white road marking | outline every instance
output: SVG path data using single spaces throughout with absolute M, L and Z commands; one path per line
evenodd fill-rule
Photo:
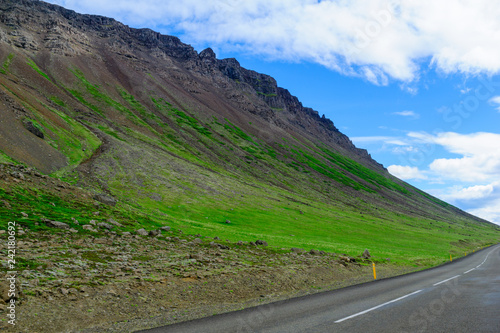
M 364 314 L 384 306 L 398 301 L 410 296 L 418 293 L 422 291 L 423 290 L 419 290 L 414 292 L 398 298 L 385 303 L 379 305 L 361 312 L 357 313 L 339 320 L 335 321 L 335 323 L 339 323 L 344 321 Z
M 335 321 L 335 323 L 340 323 L 344 321 L 367 313 L 382 307 L 389 304 L 396 302 L 405 298 L 416 294 L 421 292 L 423 290 L 419 290 L 414 292 L 398 298 L 379 305 L 363 311 L 344 318 Z M 475 268 L 473 268 L 463 273 L 466 274 L 478 268 L 484 264 L 488 258 L 488 257 L 495 249 L 491 251 L 487 254 L 487 255 L 483 262 Z M 450 278 L 439 282 L 432 285 L 436 286 L 456 278 L 460 277 L 462 275 L 457 275 L 455 276 Z
M 444 283 L 448 281 L 456 278 L 461 276 L 462 275 L 457 275 L 455 276 L 450 278 L 439 282 L 432 285 L 435 286 L 436 286 L 440 284 Z
M 477 268 L 481 267 L 486 261 L 491 253 L 496 249 L 492 250 L 487 254 L 487 256 L 485 258 L 482 263 L 475 267 Z

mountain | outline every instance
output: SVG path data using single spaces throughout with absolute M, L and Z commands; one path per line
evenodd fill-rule
M 175 37 L 162 35 L 149 29 L 134 29 L 107 17 L 79 14 L 61 7 L 34 0 L 0 0 L 0 162 L 25 165 L 84 190 L 128 216 L 142 216 L 125 224 L 123 231 L 168 224 L 187 233 L 224 237 L 233 241 L 263 238 L 273 246 L 303 246 L 343 252 L 378 249 L 379 253 L 404 260 L 409 252 L 424 256 L 459 248 L 458 244 L 485 244 L 498 238 L 498 230 L 494 225 L 435 198 L 392 176 L 364 150 L 358 148 L 323 115 L 306 106 L 269 76 L 241 67 L 236 59 L 218 59 L 211 48 L 198 52 Z M 24 223 L 37 230 L 41 217 L 62 219 L 59 213 L 38 210 L 35 199 L 29 208 L 36 213 Z M 80 218 L 91 218 L 88 211 L 80 211 Z

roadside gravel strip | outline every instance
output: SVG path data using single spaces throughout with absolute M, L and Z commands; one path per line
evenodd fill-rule
M 341 260 L 347 258 L 341 255 L 316 251 L 297 253 L 287 250 L 280 251 L 248 243 L 232 243 L 198 235 L 185 235 L 179 230 L 171 230 L 152 236 L 102 234 L 95 237 L 67 231 L 57 232 L 34 232 L 27 229 L 19 229 L 16 246 L 17 264 L 24 266 L 18 273 L 15 332 L 130 332 L 218 314 L 326 290 L 339 288 L 372 280 L 371 266 L 358 257 L 355 262 Z M 380 264 L 377 271 L 381 278 L 406 273 L 417 268 Z M 0 243 L 0 252 L 7 256 L 7 242 Z M 0 289 L 6 291 L 10 289 L 3 278 Z M 9 324 L 5 320 L 0 322 L 0 328 L 7 328 Z M 0 310 L 0 315 L 5 315 L 7 310 L 5 304 Z M 97 226 L 104 233 L 106 228 Z M 1 296 L 8 300 L 8 293 Z
M 232 313 L 141 332 L 147 333 L 179 332 L 351 332 L 500 332 L 500 318 L 497 313 L 500 306 L 500 246 L 497 245 L 444 265 L 428 270 L 318 294 L 302 297 Z

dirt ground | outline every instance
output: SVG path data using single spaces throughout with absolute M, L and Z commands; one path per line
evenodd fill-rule
M 315 251 L 295 253 L 289 249 L 275 250 L 249 243 L 230 243 L 199 236 L 183 236 L 172 231 L 164 232 L 158 236 L 109 235 L 90 238 L 69 232 L 54 234 L 27 231 L 26 236 L 18 244 L 18 255 L 23 258 L 26 268 L 18 276 L 17 286 L 21 292 L 16 305 L 16 327 L 7 323 L 7 303 L 0 303 L 0 329 L 15 332 L 130 332 L 241 309 L 248 307 L 373 280 L 372 267 L 368 260 Z M 380 263 L 377 267 L 377 277 L 382 278 L 406 273 L 416 269 Z M 7 287 L 3 277 L 1 288 L 4 301 L 9 299 L 5 294 Z M 6 247 L 0 249 L 3 254 Z

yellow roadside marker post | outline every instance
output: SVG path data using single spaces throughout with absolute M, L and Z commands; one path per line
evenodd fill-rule
M 452 257 L 450 253 L 450 261 L 452 261 Z
M 373 271 L 374 279 L 377 279 L 376 274 L 376 269 L 374 261 L 372 264 L 373 267 Z

